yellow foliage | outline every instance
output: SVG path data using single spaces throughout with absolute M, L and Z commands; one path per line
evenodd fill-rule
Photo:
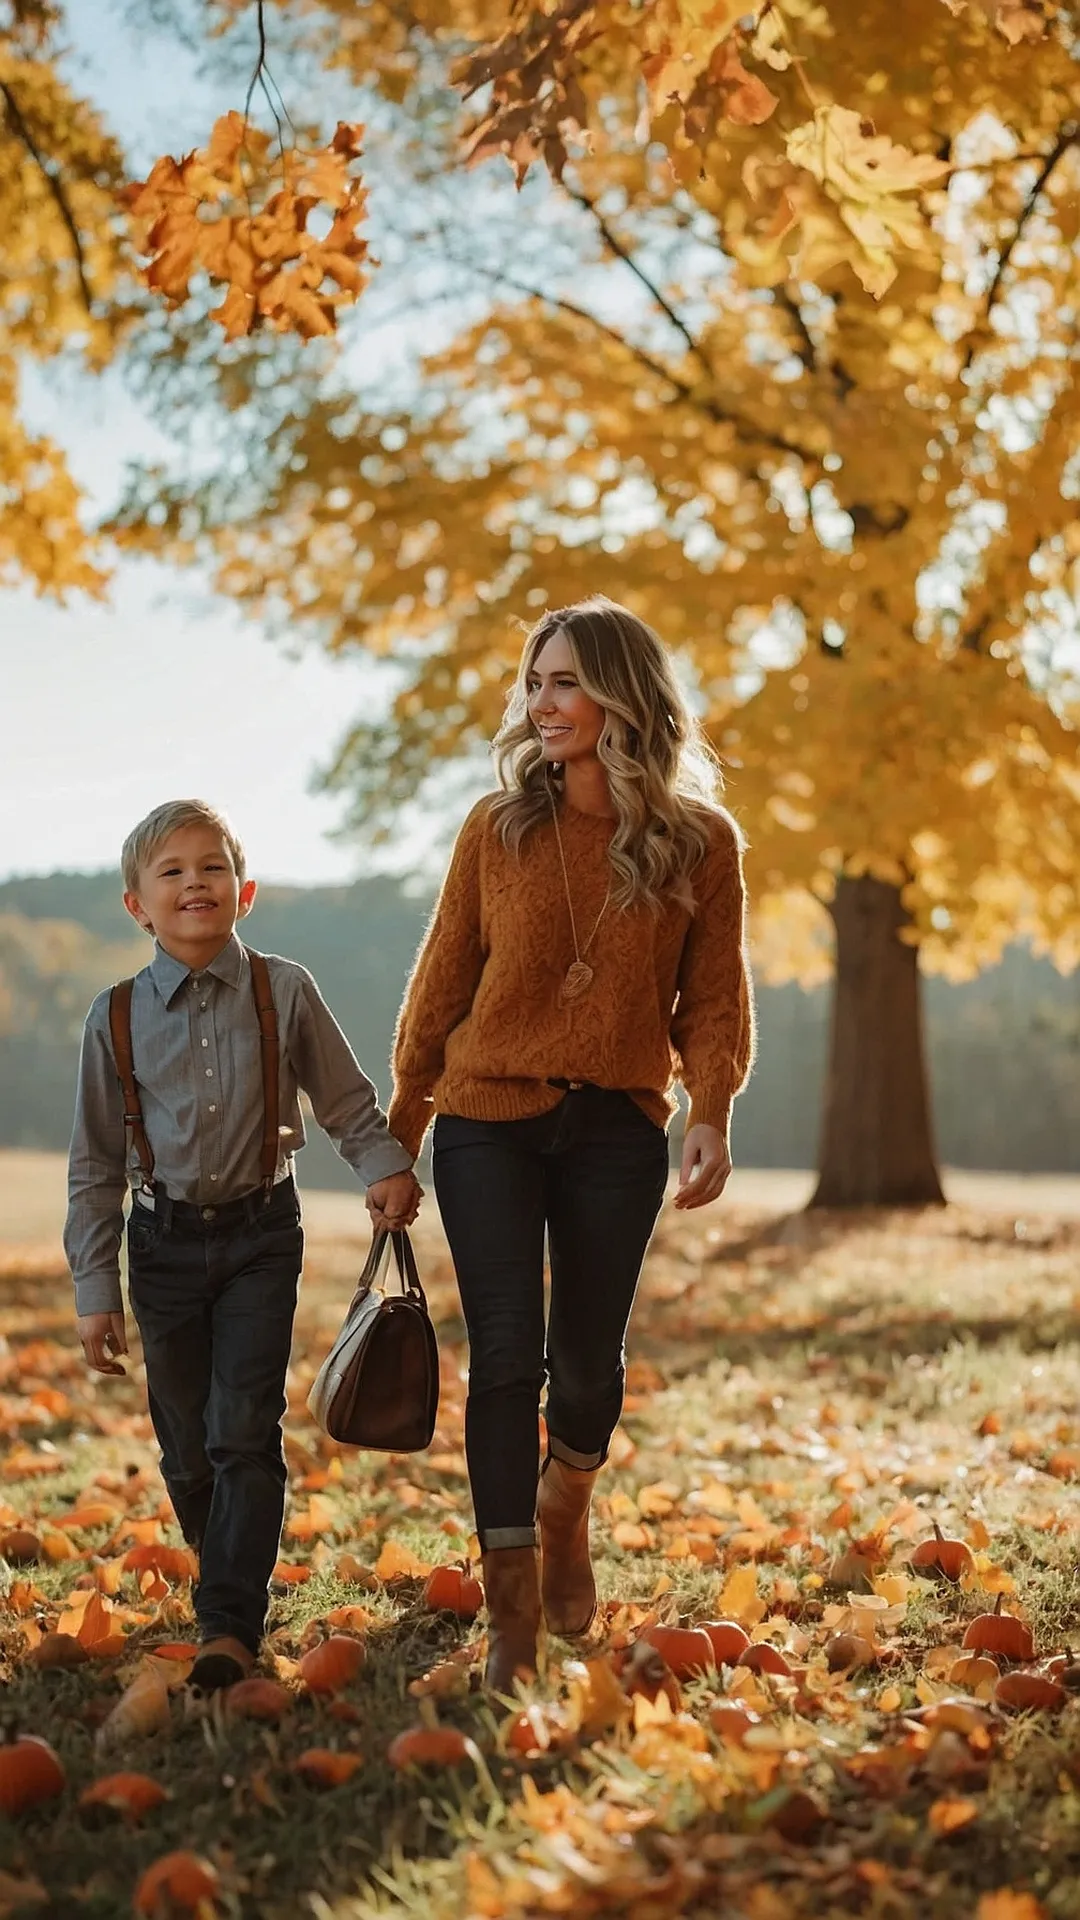
M 1080 563 L 1076 526 L 1080 393 L 1072 320 L 1080 295 L 1079 75 L 1056 7 L 915 0 L 870 12 L 856 0 L 776 0 L 768 9 L 709 0 L 557 0 L 543 8 L 486 0 L 315 7 L 279 0 L 316 30 L 325 13 L 334 59 L 399 99 L 463 45 L 456 85 L 490 90 L 467 139 L 474 154 L 504 151 L 521 175 L 537 157 L 571 190 L 574 218 L 559 242 L 575 259 L 532 297 L 509 297 L 426 362 L 420 402 L 391 413 L 345 389 L 307 394 L 282 426 L 272 477 L 241 526 L 207 506 L 202 523 L 224 589 L 255 615 L 283 610 L 330 641 L 394 658 L 398 686 L 388 718 L 355 729 L 334 775 L 364 814 L 389 818 L 439 763 L 496 730 L 524 619 L 600 587 L 641 612 L 681 651 L 728 775 L 728 800 L 748 828 L 756 937 L 768 974 L 817 978 L 828 962 L 828 908 L 839 875 L 871 874 L 901 889 L 925 961 L 959 977 L 1026 934 L 1066 966 L 1080 960 L 1080 797 L 1074 725 L 1080 681 L 1069 663 Z M 190 556 L 192 508 L 177 492 L 161 525 L 129 515 L 128 537 Z
M 310 152 L 294 147 L 279 150 L 273 140 L 235 111 L 216 121 L 208 146 L 177 161 L 168 155 L 158 160 L 147 179 L 128 188 L 125 198 L 136 223 L 142 250 L 151 256 L 146 283 L 175 305 L 188 298 L 192 276 L 200 271 L 226 292 L 211 317 L 219 321 L 228 340 L 249 334 L 264 323 L 309 338 L 334 332 L 339 308 L 355 300 L 367 282 L 367 243 L 356 230 L 366 211 L 366 193 L 352 169 L 360 154 L 361 127 L 340 123 L 328 147 Z M 308 229 L 309 216 L 320 206 L 332 210 L 332 224 L 323 239 Z
M 99 593 L 104 583 L 101 558 L 84 525 L 79 489 L 58 446 L 29 428 L 22 415 L 20 364 L 23 359 L 43 361 L 74 350 L 93 371 L 109 358 L 125 326 L 125 231 L 115 198 L 123 177 L 121 154 L 92 109 L 70 91 L 51 59 L 51 36 L 57 22 L 52 7 L 26 3 L 0 31 L 0 231 L 3 235 L 3 272 L 0 276 L 0 588 L 24 582 L 60 596 L 73 589 Z
M 892 120 L 896 106 L 884 93 L 894 67 L 907 77 L 913 44 L 924 65 L 917 83 L 926 107 L 937 104 L 939 55 L 996 38 L 1004 49 L 1041 40 L 1058 11 L 1052 0 L 916 0 L 917 11 L 934 13 L 921 40 L 908 8 L 886 9 L 873 43 L 883 62 L 868 72 L 859 59 L 868 36 L 865 10 L 842 0 L 552 0 L 541 8 L 523 0 L 414 0 L 402 7 L 379 0 L 359 11 L 346 0 L 277 0 L 281 10 L 305 18 L 316 14 L 329 60 L 399 103 L 420 76 L 424 47 L 462 47 L 448 74 L 466 101 L 485 95 L 478 116 L 461 127 L 461 147 L 470 163 L 503 154 L 520 185 L 535 162 L 560 181 L 572 156 L 581 165 L 615 145 L 656 143 L 666 151 L 673 178 L 692 191 L 701 180 L 716 180 L 747 134 L 750 141 L 743 191 L 727 189 L 727 221 L 738 252 L 760 286 L 817 278 L 822 272 L 847 267 L 875 297 L 889 288 L 902 260 L 920 261 L 937 250 L 919 195 L 948 171 L 931 150 L 931 115 L 911 146 L 875 126 L 879 107 Z M 233 241 L 259 257 L 258 248 L 236 228 Z M 287 307 L 278 311 L 277 326 L 299 325 Z M 852 36 L 860 43 L 852 60 L 843 49 Z M 238 14 L 245 0 L 221 0 Z

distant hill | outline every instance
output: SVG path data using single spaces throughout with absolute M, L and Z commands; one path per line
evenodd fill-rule
M 955 1166 L 1055 1172 L 1080 1172 L 1080 985 L 1017 947 L 996 967 L 968 985 L 927 982 L 927 1030 L 938 1142 L 943 1160 Z M 102 985 L 143 963 L 150 949 L 124 912 L 114 874 L 58 874 L 0 882 L 0 1145 L 62 1149 L 67 1143 L 79 1034 L 86 1006 Z M 293 957 L 311 969 L 368 1071 L 386 1094 L 390 1042 L 401 990 L 430 910 L 430 894 L 414 894 L 391 877 L 380 876 L 337 887 L 262 887 L 248 927 L 254 945 Z M 827 1036 L 829 993 L 786 987 L 758 989 L 761 1043 L 755 1078 L 736 1108 L 735 1149 L 742 1165 L 799 1167 L 814 1164 Z M 349 1186 L 353 1177 L 319 1135 L 303 1155 L 306 1185 Z

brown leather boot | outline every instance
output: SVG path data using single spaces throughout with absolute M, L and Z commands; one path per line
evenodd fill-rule
M 222 1636 L 203 1642 L 188 1678 L 188 1684 L 205 1692 L 216 1691 L 230 1687 L 250 1674 L 255 1664 L 255 1656 L 243 1642 L 231 1636 Z
M 484 1679 L 485 1687 L 497 1693 L 512 1694 L 514 1678 L 532 1679 L 537 1671 L 537 1644 L 541 1620 L 537 1549 L 532 1546 L 493 1549 L 482 1553 L 482 1575 L 488 1615 L 488 1651 Z
M 589 1517 L 592 1492 L 598 1469 L 586 1470 L 571 1467 L 555 1456 L 548 1456 L 544 1463 L 539 1484 L 537 1508 L 542 1559 L 542 1605 L 548 1629 L 568 1639 L 588 1633 L 596 1613 L 596 1590 L 589 1552 Z

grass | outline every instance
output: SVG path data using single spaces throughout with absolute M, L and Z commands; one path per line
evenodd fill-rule
M 764 1920 L 856 1914 L 925 1920 L 1066 1920 L 1080 1910 L 1080 1694 L 1059 1713 L 1005 1714 L 983 1704 L 989 1732 L 930 1733 L 913 1717 L 959 1689 L 947 1677 L 966 1624 L 1000 1593 L 1030 1623 L 1040 1655 L 1080 1643 L 1079 1224 L 971 1213 L 774 1217 L 731 1209 L 661 1221 L 634 1323 L 626 1408 L 597 1510 L 598 1568 L 607 1629 L 616 1647 L 651 1617 L 715 1617 L 726 1587 L 754 1632 L 785 1646 L 802 1684 L 736 1674 L 686 1684 L 674 1719 L 639 1701 L 629 1720 L 602 1661 L 588 1681 L 557 1643 L 535 1699 L 562 1702 L 568 1724 L 587 1723 L 568 1747 L 527 1758 L 507 1749 L 507 1721 L 465 1679 L 436 1699 L 418 1700 L 408 1686 L 483 1631 L 423 1610 L 420 1578 L 373 1575 L 388 1542 L 429 1563 L 466 1553 L 472 1525 L 461 1447 L 464 1353 L 447 1258 L 433 1220 L 418 1239 L 444 1355 L 441 1425 L 430 1454 L 413 1460 L 339 1454 L 307 1422 L 302 1402 L 362 1256 L 357 1241 L 322 1245 L 304 1282 L 286 1431 L 293 1486 L 284 1558 L 312 1571 L 275 1596 L 266 1660 L 296 1696 L 279 1728 L 237 1721 L 177 1689 L 168 1726 L 101 1757 L 94 1737 L 144 1650 L 187 1633 L 185 1587 L 155 1604 L 126 1584 L 115 1603 L 145 1617 L 121 1657 L 45 1674 L 26 1662 L 36 1623 L 49 1628 L 74 1581 L 117 1557 L 116 1519 L 71 1536 L 79 1558 L 4 1571 L 0 1624 L 4 1727 L 48 1737 L 68 1772 L 66 1793 L 0 1828 L 1 1912 L 40 1911 L 58 1920 L 126 1915 L 142 1868 L 170 1848 L 191 1848 L 216 1863 L 225 1914 L 322 1920 L 616 1913 L 651 1920 L 682 1912 Z M 65 1277 L 47 1256 L 12 1252 L 0 1263 L 0 1409 L 3 1524 L 53 1530 L 93 1489 L 138 1519 L 155 1515 L 162 1497 L 138 1371 L 122 1384 L 88 1379 L 76 1352 Z M 349 1603 L 369 1610 L 367 1667 L 338 1702 L 316 1702 L 299 1687 L 294 1663 L 329 1611 Z M 870 1536 L 876 1593 L 851 1592 L 879 1648 L 871 1668 L 831 1675 L 821 1649 L 849 1594 L 831 1580 L 836 1555 Z M 171 1795 L 142 1825 L 92 1825 L 75 1803 L 88 1781 L 119 1766 L 151 1774 Z M 449 1770 L 397 1773 L 385 1758 L 393 1735 L 432 1712 L 471 1736 L 477 1757 Z M 966 1589 L 911 1578 L 906 1559 L 933 1521 L 973 1543 L 979 1578 Z M 363 1754 L 346 1784 L 322 1793 L 302 1783 L 291 1763 L 312 1745 Z M 761 1714 L 749 1748 L 734 1748 L 709 1728 L 709 1711 L 731 1686 Z M 755 1568 L 755 1592 L 730 1576 Z

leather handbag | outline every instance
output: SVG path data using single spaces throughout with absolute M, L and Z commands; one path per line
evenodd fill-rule
M 336 1441 L 353 1446 L 397 1452 L 423 1451 L 433 1438 L 439 1395 L 438 1346 L 408 1233 L 377 1232 L 341 1329 L 309 1392 L 307 1407 L 318 1426 Z M 385 1279 L 392 1248 L 401 1290 L 387 1293 Z

